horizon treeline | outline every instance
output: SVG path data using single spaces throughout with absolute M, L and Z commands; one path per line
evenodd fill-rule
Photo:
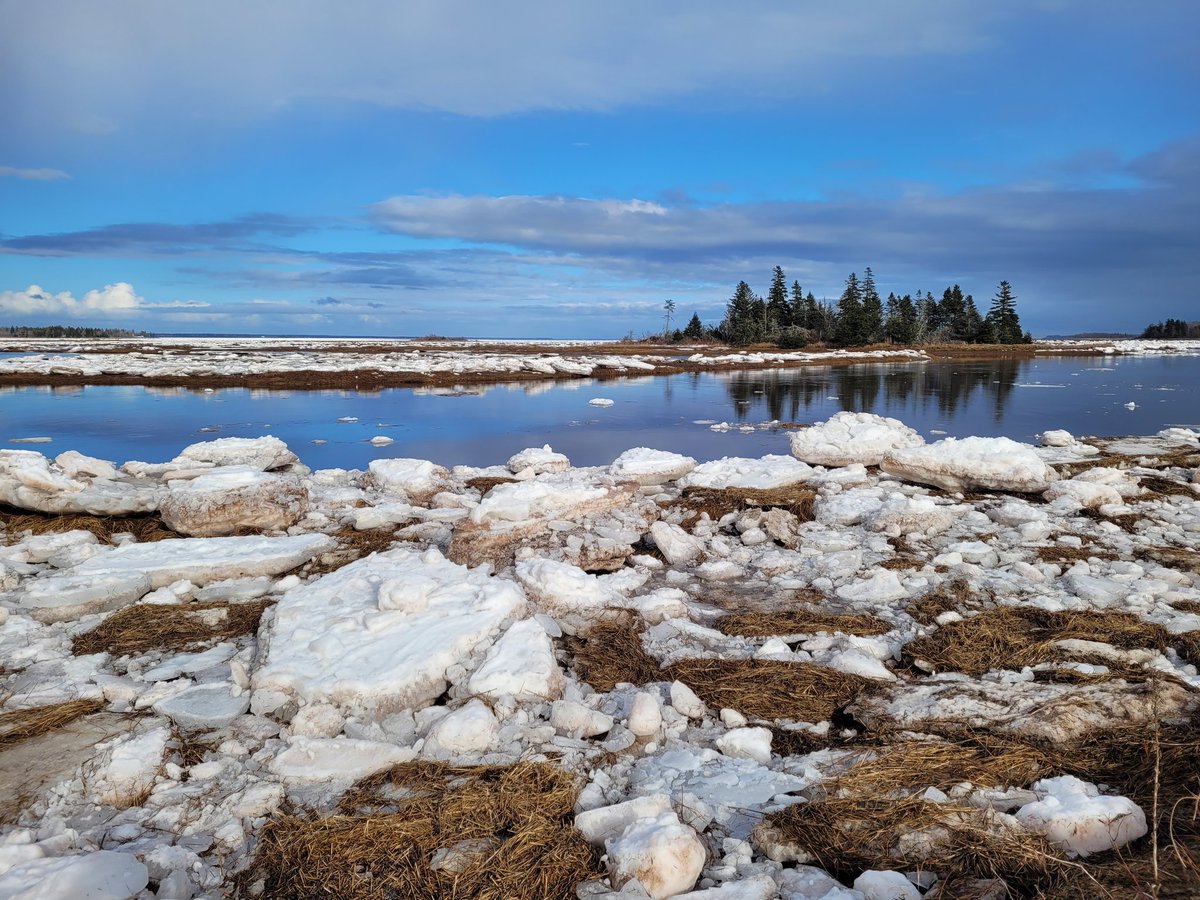
M 837 304 L 819 301 L 794 280 L 789 289 L 783 268 L 775 265 L 770 288 L 765 298 L 757 295 L 746 281 L 740 281 L 728 302 L 722 323 L 706 331 L 696 314 L 680 334 L 684 339 L 710 336 L 737 345 L 772 343 L 789 350 L 817 342 L 843 347 L 881 343 L 914 344 L 949 341 L 971 343 L 1004 344 L 1030 343 L 1033 337 L 1022 330 L 1010 283 L 1001 281 L 986 313 L 981 312 L 971 294 L 965 294 L 957 283 L 945 289 L 939 300 L 930 292 L 900 295 L 891 292 L 885 300 L 879 295 L 871 267 L 867 267 L 861 280 L 855 272 L 849 275 Z
M 1180 319 L 1169 318 L 1164 321 L 1147 326 L 1141 335 L 1142 339 L 1200 339 L 1200 322 L 1186 322 Z
M 0 336 L 44 338 L 96 338 L 119 337 L 146 337 L 153 336 L 149 332 L 124 329 L 60 325 L 44 326 L 22 326 L 0 326 Z

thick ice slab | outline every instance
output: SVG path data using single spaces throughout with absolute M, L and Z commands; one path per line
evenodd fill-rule
M 789 456 L 767 455 L 760 458 L 748 458 L 728 457 L 698 465 L 692 472 L 678 480 L 679 487 L 774 489 L 805 481 L 812 473 L 811 467 Z
M 155 511 L 158 507 L 160 490 L 157 484 L 100 478 L 72 477 L 36 451 L 0 450 L 0 502 L 23 509 L 54 514 L 128 515 Z
M 1054 469 L 1042 460 L 1032 446 L 1004 438 L 969 437 L 961 439 L 949 438 L 921 447 L 890 451 L 883 458 L 881 465 L 883 471 L 906 480 L 932 485 L 948 491 L 993 490 L 1033 493 L 1045 491 L 1058 477 Z
M 147 868 L 131 854 L 103 850 L 79 855 L 39 859 L 17 865 L 0 875 L 0 900 L 128 900 L 145 888 L 149 880 Z
M 21 590 L 9 596 L 34 618 L 43 623 L 50 623 L 74 620 L 86 615 L 111 611 L 138 600 L 153 588 L 152 581 L 147 575 L 134 569 L 121 571 L 43 576 L 26 582 Z
M 240 537 L 189 538 L 122 546 L 95 557 L 70 570 L 66 574 L 85 577 L 124 576 L 140 573 L 149 578 L 153 588 L 163 587 L 180 580 L 187 580 L 198 586 L 221 580 L 279 574 L 298 566 L 337 545 L 333 539 L 319 534 L 277 537 L 244 536 Z
M 792 455 L 809 464 L 839 467 L 857 463 L 865 465 L 879 465 L 886 451 L 920 446 L 925 443 L 921 435 L 898 420 L 867 413 L 839 412 L 829 419 L 792 434 L 790 439 Z
M 275 608 L 275 616 L 266 634 L 266 653 L 252 680 L 255 710 L 271 710 L 290 699 L 303 703 L 326 702 L 366 714 L 423 706 L 443 692 L 449 678 L 447 670 L 485 648 L 495 637 L 503 620 L 522 612 L 526 600 L 516 583 L 449 562 L 436 549 L 421 552 L 402 548 L 364 558 L 316 581 L 287 592 Z
M 661 451 L 643 447 L 629 449 L 618 456 L 609 467 L 609 471 L 615 477 L 622 480 L 631 480 L 643 485 L 656 485 L 675 480 L 691 472 L 696 466 L 696 460 L 691 457 L 668 451 Z
M 282 440 L 271 435 L 255 438 L 225 438 L 192 444 L 182 450 L 176 459 L 177 463 L 189 462 L 207 464 L 213 466 L 249 466 L 262 471 L 267 471 L 295 464 L 300 461 Z
M 205 537 L 228 535 L 242 528 L 269 530 L 284 530 L 302 517 L 309 508 L 309 491 L 298 476 L 271 474 L 247 465 L 221 467 L 191 480 L 171 482 L 161 502 L 160 511 L 165 524 L 173 530 L 186 535 Z

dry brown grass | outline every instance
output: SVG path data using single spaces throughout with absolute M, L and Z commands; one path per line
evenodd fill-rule
M 878 565 L 882 568 L 891 570 L 906 571 L 919 569 L 925 566 L 926 562 L 918 557 L 907 554 L 898 554 L 881 561 Z
M 256 632 L 262 614 L 275 600 L 261 599 L 239 603 L 217 601 L 195 602 L 180 604 L 136 604 L 115 612 L 91 630 L 75 637 L 72 644 L 72 652 L 77 655 L 105 652 L 118 656 L 142 653 L 153 650 L 183 650 Z
M 688 686 L 707 704 L 715 709 L 732 708 L 750 717 L 767 720 L 790 719 L 814 723 L 825 721 L 853 700 L 867 683 L 867 679 L 817 665 L 771 660 L 745 659 L 683 659 L 661 670 L 660 680 L 679 680 Z
M 1161 627 L 1130 613 L 1078 611 L 1051 612 L 1035 608 L 999 607 L 941 626 L 933 633 L 910 641 L 904 648 L 906 654 L 931 666 L 934 671 L 958 671 L 970 675 L 981 675 L 997 669 L 1018 669 L 1061 658 L 1065 655 L 1055 642 L 1072 639 L 1107 643 L 1121 649 L 1149 648 L 1162 651 L 1176 640 Z
M 724 488 L 720 489 L 692 487 L 684 489 L 679 502 L 696 514 L 707 513 L 710 519 L 716 521 L 726 514 L 752 508 L 769 509 L 776 508 L 783 509 L 796 515 L 800 522 L 812 521 L 816 491 L 798 484 L 776 489 Z
M 1036 555 L 1040 561 L 1057 564 L 1062 563 L 1072 563 L 1078 561 L 1086 561 L 1092 558 L 1108 561 L 1112 561 L 1119 558 L 1118 554 L 1113 551 L 1098 547 L 1091 543 L 1085 542 L 1079 547 L 1073 547 L 1058 545 L 1038 548 Z
M 49 515 L 29 512 L 8 507 L 0 507 L 0 523 L 11 542 L 24 532 L 36 535 L 82 530 L 89 531 L 103 541 L 112 543 L 113 534 L 124 533 L 132 534 L 138 542 L 147 542 L 180 537 L 177 533 L 168 529 L 158 515 L 146 515 L 119 517 L 65 514 L 61 515 Z
M 1155 497 L 1183 496 L 1195 499 L 1200 496 L 1192 486 L 1177 480 L 1160 476 L 1143 475 L 1139 477 L 1139 484 L 1146 492 Z
M 1098 522 L 1109 522 L 1117 526 L 1124 531 L 1131 534 L 1136 533 L 1138 523 L 1143 521 L 1147 518 L 1141 513 L 1129 513 L 1110 515 L 1105 515 L 1095 508 L 1083 508 L 1077 514 Z
M 97 712 L 105 707 L 104 701 L 80 699 L 44 706 L 0 713 L 0 750 L 19 742 L 59 728 L 83 716 Z
M 932 869 L 943 879 L 1002 878 L 1022 896 L 1076 896 L 1064 893 L 1090 881 L 1082 866 L 1065 859 L 1059 851 L 1033 833 L 998 827 L 993 814 L 964 804 L 931 802 L 914 796 L 898 799 L 833 797 L 797 804 L 767 816 L 755 833 L 756 842 L 793 844 L 814 859 L 818 865 L 847 880 L 867 869 Z
M 1200 614 L 1200 601 L 1184 600 L 1174 600 L 1170 601 L 1173 608 L 1179 611 L 1187 612 L 1196 614 Z
M 499 484 L 510 483 L 515 483 L 518 479 L 505 477 L 482 476 L 469 479 L 465 482 L 466 487 L 478 490 L 481 496 L 486 494 L 494 487 Z
M 600 692 L 612 691 L 619 683 L 641 684 L 664 680 L 660 662 L 645 651 L 640 635 L 645 624 L 638 618 L 631 616 L 596 626 L 589 633 L 586 639 L 573 641 L 575 668 L 580 678 Z
M 723 617 L 716 622 L 716 627 L 725 634 L 752 637 L 766 637 L 790 635 L 840 632 L 860 636 L 873 636 L 883 634 L 891 630 L 892 626 L 884 620 L 869 614 L 840 614 L 811 609 L 791 609 L 784 611 L 767 612 L 751 611 L 735 612 Z
M 932 590 L 910 601 L 905 610 L 918 622 L 928 625 L 933 623 L 937 617 L 946 612 L 955 611 L 960 612 L 972 607 L 991 603 L 993 599 L 990 593 L 974 593 L 970 583 L 963 578 L 944 582 Z
M 576 885 L 601 875 L 598 855 L 573 827 L 574 805 L 580 788 L 579 779 L 549 763 L 521 762 L 511 766 L 456 766 L 422 761 L 403 765 L 359 783 L 345 797 L 336 816 L 288 816 L 270 821 L 263 827 L 254 864 L 239 880 L 243 896 L 254 883 L 262 883 L 262 897 L 287 898 L 337 897 L 341 900 L 467 900 L 567 900 L 574 897 Z M 458 850 L 450 867 L 432 865 L 436 853 L 453 847 Z
M 338 541 L 338 546 L 305 566 L 302 571 L 307 575 L 325 575 L 374 552 L 381 552 L 389 549 L 397 540 L 395 535 L 396 527 L 385 527 L 360 531 L 350 528 L 344 529 L 329 535 Z
M 1200 573 L 1200 552 L 1189 549 L 1170 547 L 1150 547 L 1143 550 L 1144 555 L 1150 559 L 1163 565 L 1195 573 Z

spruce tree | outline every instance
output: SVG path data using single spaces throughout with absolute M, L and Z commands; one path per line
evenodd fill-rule
M 834 335 L 834 342 L 840 346 L 857 346 L 864 342 L 865 330 L 861 287 L 856 274 L 852 272 L 847 279 L 845 288 L 837 305 L 837 319 Z
M 779 331 L 790 323 L 790 309 L 788 303 L 787 285 L 783 269 L 777 265 L 773 271 L 772 283 L 768 295 L 765 314 L 765 328 L 766 336 L 773 339 L 778 335 Z
M 862 328 L 861 343 L 873 343 L 881 339 L 883 331 L 883 304 L 877 291 L 871 267 L 867 266 L 861 287 L 862 297 Z
M 794 280 L 791 289 L 791 294 L 789 304 L 789 325 L 808 328 L 804 296 L 799 282 Z
M 1024 336 L 1015 307 L 1015 297 L 1012 293 L 1011 287 L 1007 281 L 1001 281 L 986 320 L 995 341 L 1002 344 L 1015 344 L 1023 342 Z
M 704 330 L 703 325 L 697 313 L 694 312 L 683 332 L 683 336 L 689 339 L 698 339 L 704 337 Z

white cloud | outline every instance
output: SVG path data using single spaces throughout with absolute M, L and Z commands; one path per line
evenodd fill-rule
M 0 166 L 0 177 L 12 177 L 24 180 L 34 180 L 45 181 L 71 178 L 68 173 L 58 169 L 50 168 L 20 168 L 8 166 Z
M 37 285 L 31 285 L 23 291 L 0 291 L 0 310 L 28 314 L 50 314 L 92 312 L 125 314 L 145 307 L 144 299 L 134 292 L 133 286 L 126 282 L 110 284 L 99 290 L 90 290 L 78 299 L 69 291 L 51 294 Z

